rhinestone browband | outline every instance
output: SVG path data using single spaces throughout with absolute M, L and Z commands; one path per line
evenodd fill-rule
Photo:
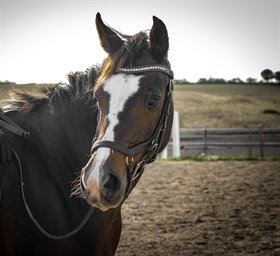
M 165 73 L 166 74 L 171 77 L 172 80 L 174 76 L 173 73 L 174 72 L 167 67 L 163 65 L 150 65 L 152 66 L 147 66 L 131 67 L 133 68 L 127 67 L 121 68 L 115 73 L 137 73 L 152 72 L 156 71 Z

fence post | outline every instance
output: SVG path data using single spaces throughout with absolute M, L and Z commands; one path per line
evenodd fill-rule
M 172 130 L 172 145 L 173 157 L 179 157 L 181 156 L 180 151 L 180 138 L 179 121 L 179 115 L 178 111 L 174 111 L 173 123 Z
M 167 159 L 168 155 L 168 144 L 167 144 L 163 151 L 161 153 L 161 158 L 166 159 Z
M 252 139 L 252 131 L 250 131 L 249 134 L 249 143 L 251 144 L 253 140 Z M 253 157 L 252 156 L 252 148 L 250 145 L 249 150 L 249 158 Z
M 261 125 L 259 129 L 260 143 L 260 157 L 264 157 L 264 144 L 263 129 L 263 125 Z
M 204 143 L 204 153 L 207 157 L 208 153 L 208 139 L 207 135 L 208 135 L 207 131 L 205 128 L 203 137 Z
M 180 137 L 179 120 L 179 115 L 178 111 L 174 111 L 172 129 L 172 156 L 175 157 L 179 157 L 181 156 L 180 151 Z M 164 160 L 165 159 L 168 157 L 168 144 L 163 151 L 162 150 L 161 156 Z

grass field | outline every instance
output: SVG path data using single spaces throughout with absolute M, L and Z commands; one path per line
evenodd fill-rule
M 261 126 L 273 128 L 280 127 L 280 86 L 256 85 L 201 85 L 194 84 L 194 85 L 180 85 L 175 86 L 174 99 L 175 105 L 175 109 L 179 111 L 180 115 L 180 127 L 195 128 L 201 127 L 214 128 L 257 127 Z
M 280 86 L 258 85 L 238 85 L 208 84 L 206 85 L 192 84 L 190 85 L 176 85 L 174 93 L 175 108 L 180 114 L 180 127 L 185 128 L 214 128 L 257 127 L 261 126 L 272 128 L 280 128 Z M 9 92 L 13 89 L 22 89 L 28 91 L 33 91 L 42 85 L 33 84 L 25 85 L 2 85 L 0 87 L 0 101 L 9 97 Z
M 4 84 L 0 84 L 0 105 L 3 100 L 8 99 L 13 90 L 22 90 L 28 92 L 35 92 L 41 87 L 46 85 L 44 84 L 24 84 L 20 85 L 16 84 L 8 84 L 10 85 Z

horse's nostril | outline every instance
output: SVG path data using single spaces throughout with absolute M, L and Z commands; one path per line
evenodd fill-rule
M 110 189 L 110 188 L 114 190 L 117 184 L 117 179 L 114 175 L 110 174 L 108 174 L 105 179 L 104 185 L 103 185 L 105 188 Z
M 104 180 L 101 187 L 101 193 L 103 198 L 107 201 L 112 201 L 117 196 L 116 193 L 119 189 L 120 187 L 120 183 L 119 178 L 112 174 L 107 174 L 104 178 Z

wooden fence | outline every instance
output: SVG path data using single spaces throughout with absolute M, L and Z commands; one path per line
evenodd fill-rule
M 184 156 L 210 155 L 225 156 L 247 156 L 252 157 L 256 156 L 265 157 L 272 157 L 276 156 L 280 157 L 280 129 L 269 129 L 261 127 L 253 129 L 240 128 L 234 129 L 230 128 L 226 129 L 180 129 L 180 139 L 181 155 Z M 169 145 L 169 151 L 172 144 L 172 138 Z

